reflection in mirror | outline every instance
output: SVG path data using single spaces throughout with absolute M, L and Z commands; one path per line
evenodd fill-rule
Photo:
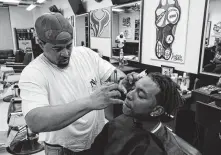
M 220 15 L 221 17 L 221 11 L 220 9 L 221 5 L 221 1 L 219 0 L 208 0 L 207 11 L 206 17 L 205 19 L 204 37 L 204 41 L 202 47 L 201 67 L 201 73 L 210 75 L 219 76 L 221 73 L 221 20 Z
M 75 35 L 76 42 L 76 46 L 81 46 L 90 47 L 89 38 L 89 15 L 88 13 L 84 13 L 86 14 L 76 15 L 75 20 L 75 27 L 76 37 Z
M 124 57 L 124 59 L 129 60 L 135 61 L 139 61 L 140 53 L 140 32 L 141 26 L 140 22 L 141 16 L 141 2 L 139 1 L 137 2 L 131 3 L 123 5 L 112 7 L 112 57 L 119 57 L 120 55 L 120 50 L 123 49 Z

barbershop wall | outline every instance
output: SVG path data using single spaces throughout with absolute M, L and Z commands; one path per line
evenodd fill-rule
M 113 18 L 112 25 L 112 47 L 117 47 L 117 43 L 115 43 L 115 40 L 117 36 L 118 36 L 120 32 L 119 31 L 119 15 L 120 14 L 116 13 L 111 14 L 113 15 L 113 16 L 112 20 Z
M 76 38 L 77 36 L 76 42 L 76 46 L 81 46 L 81 42 L 82 40 L 85 44 L 86 40 L 85 35 L 85 18 L 82 18 L 82 16 L 77 18 L 76 17 L 75 24 L 77 29 L 76 32 Z
M 98 49 L 99 53 L 103 55 L 104 56 L 111 57 L 111 38 L 101 38 L 91 37 L 90 44 L 91 44 L 91 48 L 95 48 Z M 90 0 L 83 0 L 83 4 L 86 9 L 87 12 L 91 12 L 90 11 L 102 8 L 106 8 L 112 6 L 112 1 L 110 0 L 103 0 L 103 1 L 99 3 L 93 0 L 94 1 Z
M 9 9 L 11 24 L 12 34 L 14 50 L 15 52 L 16 48 L 16 44 L 14 28 L 29 28 L 34 27 L 33 17 L 32 13 L 29 12 L 23 7 L 10 6 Z
M 109 57 L 111 57 L 111 38 L 101 38 L 91 37 L 90 44 L 91 42 L 91 48 L 92 48 L 98 49 L 98 51 L 101 55 Z
M 153 50 L 155 50 L 152 46 L 153 40 L 157 39 L 152 37 L 153 33 L 157 33 L 152 31 L 152 26 L 149 21 L 154 17 L 155 17 L 155 11 L 156 7 L 155 4 L 155 0 L 151 0 L 149 1 L 144 1 L 143 24 L 143 31 L 142 58 L 141 62 L 145 64 L 161 67 L 159 66 L 163 65 L 175 67 L 176 71 L 177 70 L 198 74 L 198 67 L 200 51 L 201 42 L 201 38 L 203 22 L 204 14 L 205 0 L 188 0 L 190 1 L 189 8 L 189 18 L 187 24 L 188 24 L 187 33 L 186 53 L 185 54 L 185 64 L 171 63 L 164 61 L 152 60 L 150 56 L 150 52 L 156 52 Z
M 214 24 L 218 24 L 216 23 L 221 22 L 221 17 L 220 19 L 221 13 L 221 1 L 215 1 L 211 0 L 210 2 L 209 0 L 209 9 L 210 13 L 209 11 L 208 21 L 211 21 L 211 27 L 210 31 L 211 29 L 210 34 L 211 34 L 210 37 L 211 35 L 209 42 L 209 46 L 213 46 L 215 41 L 215 38 L 213 34 L 214 34 L 213 31 Z M 219 37 L 221 37 L 220 35 Z
M 13 49 L 13 44 L 12 35 L 10 19 L 9 10 L 8 8 L 0 8 L 0 35 L 1 33 L 0 38 L 0 50 L 5 49 Z

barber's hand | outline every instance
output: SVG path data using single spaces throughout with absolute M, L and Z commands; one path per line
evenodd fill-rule
M 124 91 L 118 86 L 120 85 L 113 83 L 108 83 L 106 84 L 101 86 L 101 87 L 94 91 L 90 97 L 90 98 L 92 101 L 91 108 L 94 110 L 100 110 L 105 108 L 112 104 L 122 104 L 125 102 L 119 99 L 121 96 L 121 95 L 120 91 Z
M 140 78 L 138 75 L 140 74 L 133 72 L 128 74 L 127 75 L 127 76 L 119 82 L 120 88 L 123 89 L 125 95 L 127 93 L 128 91 L 129 90 L 134 86 L 135 82 L 139 80 Z

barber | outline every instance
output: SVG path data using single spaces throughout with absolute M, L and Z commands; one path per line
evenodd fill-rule
M 85 47 L 72 47 L 73 39 L 73 28 L 65 18 L 60 13 L 48 13 L 41 16 L 36 20 L 35 25 L 36 32 L 39 40 L 38 41 L 40 46 L 44 52 L 28 65 L 23 71 L 20 78 L 19 85 L 21 91 L 20 95 L 22 99 L 22 110 L 24 114 L 26 122 L 31 131 L 35 133 L 41 133 L 45 132 L 45 150 L 46 154 L 60 155 L 67 154 L 90 154 L 90 150 L 91 144 L 102 129 L 105 124 L 105 117 L 103 109 L 113 104 L 122 104 L 123 102 L 120 98 L 122 90 L 118 84 L 110 83 L 102 85 L 102 82 L 106 82 L 109 78 L 113 80 L 115 67 L 108 62 L 99 57 L 97 53 Z M 118 70 L 118 78 L 123 77 L 126 75 Z

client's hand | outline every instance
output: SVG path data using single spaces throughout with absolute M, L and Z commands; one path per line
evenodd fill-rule
M 127 75 L 127 76 L 119 82 L 120 88 L 123 89 L 125 95 L 127 93 L 128 91 L 129 90 L 134 86 L 135 82 L 139 80 L 140 78 L 138 75 L 140 74 L 133 72 L 128 74 Z
M 112 104 L 122 104 L 125 102 L 119 99 L 121 96 L 122 88 L 120 88 L 118 84 L 112 83 L 108 83 L 101 86 L 101 87 L 94 91 L 90 97 L 91 101 L 92 101 L 91 108 L 94 110 L 98 110 L 103 109 L 107 107 Z

